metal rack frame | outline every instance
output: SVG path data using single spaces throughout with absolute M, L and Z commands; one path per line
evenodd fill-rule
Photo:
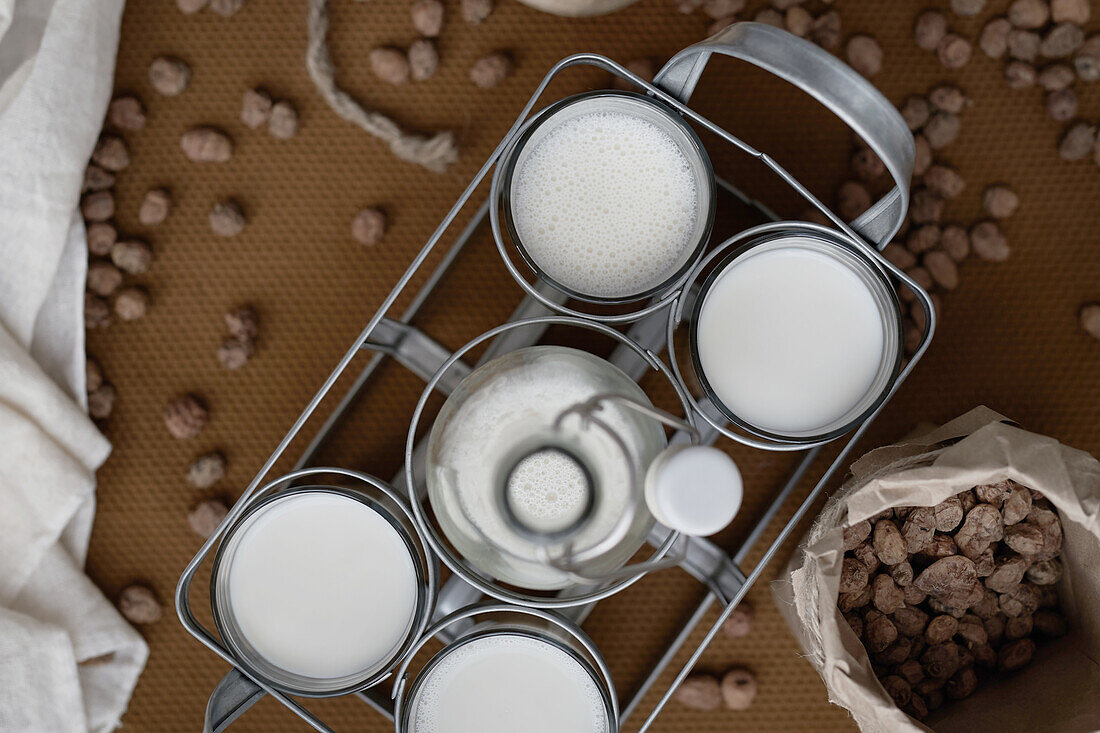
M 331 729 L 292 697 L 240 671 L 232 652 L 194 615 L 190 597 L 194 577 L 228 527 L 236 521 L 281 458 L 360 351 L 375 352 L 302 453 L 295 467 L 307 466 L 385 358 L 391 358 L 428 382 L 453 353 L 410 323 L 495 205 L 491 197 L 483 201 L 398 319 L 387 316 L 396 303 L 504 153 L 554 77 L 574 65 L 595 67 L 625 80 L 674 109 L 686 119 L 760 161 L 824 215 L 878 267 L 912 292 L 927 316 L 920 344 L 900 373 L 880 406 L 854 431 L 750 571 L 740 569 L 817 458 L 822 446 L 760 446 L 750 438 L 738 442 L 775 450 L 804 450 L 802 458 L 741 545 L 731 554 L 704 538 L 689 538 L 679 567 L 706 586 L 706 595 L 630 699 L 621 705 L 620 723 L 639 711 L 640 705 L 716 602 L 724 608 L 640 727 L 646 732 L 718 631 L 844 462 L 848 454 L 927 350 L 935 328 L 935 315 L 930 296 L 877 252 L 894 236 L 905 217 L 912 164 L 912 137 L 892 106 L 856 73 L 813 45 L 772 27 L 741 22 L 675 55 L 650 84 L 607 57 L 583 52 L 563 59 L 546 74 L 509 130 L 271 454 L 216 531 L 204 543 L 182 573 L 174 595 L 177 613 L 188 632 L 234 668 L 213 693 L 207 711 L 207 731 L 222 731 L 265 693 L 272 695 L 319 732 Z M 688 107 L 687 102 L 709 58 L 716 53 L 742 59 L 780 76 L 822 102 L 858 133 L 884 161 L 897 186 L 850 225 L 841 220 L 778 163 Z M 668 306 L 680 309 L 695 296 L 695 290 L 679 290 L 646 308 L 624 335 L 655 358 L 664 350 L 671 328 Z M 564 295 L 536 281 L 523 288 L 527 293 L 508 322 L 567 312 Z M 455 575 L 440 589 L 433 618 L 438 619 L 481 600 L 482 594 Z M 481 358 L 481 364 L 503 353 L 535 343 L 543 335 L 538 327 L 504 331 L 492 341 Z M 653 367 L 621 343 L 608 359 L 636 380 Z M 716 178 L 720 188 L 775 222 L 780 217 L 726 181 Z M 393 701 L 373 688 L 354 694 L 392 720 Z M 473 367 L 456 361 L 435 387 L 447 395 Z M 729 431 L 719 430 L 708 420 L 700 420 L 701 444 L 712 444 Z M 563 615 L 580 624 L 592 609 L 592 603 L 560 610 Z M 397 491 L 423 490 L 422 477 L 414 476 L 417 487 L 408 487 L 404 468 L 391 482 Z M 656 526 L 648 542 L 657 548 L 668 539 L 669 529 Z M 445 643 L 463 630 L 457 624 L 439 635 Z M 423 443 L 407 454 L 415 461 L 423 454 Z M 499 227 L 493 226 L 494 238 L 501 247 Z M 685 441 L 688 436 L 676 433 L 671 442 Z M 513 277 L 523 278 L 505 258 Z

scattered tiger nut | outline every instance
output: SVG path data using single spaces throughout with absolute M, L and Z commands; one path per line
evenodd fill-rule
M 965 17 L 973 16 L 979 14 L 984 8 L 986 4 L 986 0 L 951 0 L 950 5 L 953 12 L 957 15 Z
M 858 559 L 845 557 L 842 563 L 842 567 L 839 579 L 839 593 L 845 594 L 850 593 L 855 593 L 860 591 L 868 584 L 868 570 Z
M 252 129 L 257 129 L 267 123 L 271 115 L 274 102 L 270 94 L 264 90 L 259 88 L 247 89 L 242 98 L 242 104 L 240 118 L 243 124 Z
M 366 246 L 373 246 L 381 241 L 385 233 L 387 223 L 385 215 L 381 210 L 373 208 L 363 210 L 356 214 L 351 223 L 351 236 L 357 242 Z
M 735 668 L 728 671 L 722 678 L 720 687 L 722 700 L 725 706 L 730 710 L 741 711 L 747 710 L 751 705 L 757 692 L 757 681 L 752 672 L 744 668 Z
M 1051 14 L 1051 20 L 1055 23 L 1068 22 L 1083 25 L 1087 23 L 1090 17 L 1090 0 L 1051 0 L 1050 6 Z
M 394 85 L 401 85 L 408 82 L 411 71 L 405 54 L 393 48 L 375 48 L 369 54 L 368 59 L 373 74 L 382 81 Z
M 138 131 L 146 125 L 146 115 L 144 107 L 139 99 L 132 95 L 124 95 L 113 99 L 109 104 L 107 116 L 109 123 L 121 130 L 128 131 Z
M 441 32 L 444 16 L 444 8 L 440 0 L 416 0 L 409 9 L 413 28 L 423 36 L 430 38 L 437 37 Z
M 512 65 L 511 59 L 503 53 L 493 53 L 481 58 L 473 64 L 469 72 L 469 78 L 477 86 L 483 89 L 493 88 L 503 82 L 510 72 Z
M 928 188 L 920 188 L 912 193 L 910 208 L 910 220 L 916 224 L 935 223 L 941 219 L 945 203 L 943 198 Z
M 1065 617 L 1059 613 L 1047 610 L 1039 610 L 1033 616 L 1033 628 L 1045 636 L 1052 637 L 1060 637 L 1065 635 L 1067 631 L 1067 623 Z
M 646 81 L 651 82 L 656 72 L 656 70 L 653 60 L 648 58 L 640 58 L 629 61 L 624 65 L 627 70 Z M 612 88 L 628 91 L 636 89 L 633 83 L 616 75 L 612 75 Z
M 172 203 L 169 191 L 164 188 L 155 188 L 146 192 L 138 211 L 138 219 L 141 224 L 147 226 L 153 226 L 161 224 L 167 217 L 170 212 Z
M 1080 308 L 1078 316 L 1081 328 L 1087 333 L 1096 339 L 1100 339 L 1100 303 L 1087 303 Z
M 272 106 L 268 122 L 268 132 L 277 139 L 286 140 L 294 137 L 298 128 L 298 113 L 292 104 L 285 100 L 280 100 Z
M 231 337 L 224 340 L 217 350 L 216 355 L 223 367 L 229 370 L 235 370 L 243 367 L 254 352 L 254 343 L 248 339 Z
M 111 188 L 114 184 L 116 180 L 115 174 L 110 172 L 96 164 L 90 163 L 85 170 L 81 191 L 84 192 L 105 190 Z
M 914 159 L 913 174 L 916 176 L 923 176 L 931 165 L 933 160 L 933 155 L 931 146 L 927 139 L 924 135 L 916 135 L 914 139 L 915 154 Z
M 975 225 L 970 232 L 971 248 L 983 260 L 995 262 L 1002 262 L 1008 259 L 1010 250 L 1007 240 L 996 224 L 991 221 L 984 221 Z
M 923 128 L 922 132 L 933 150 L 939 150 L 949 145 L 955 141 L 958 135 L 960 127 L 960 118 L 954 114 L 942 111 L 933 114 Z
M 971 43 L 964 38 L 953 33 L 949 33 L 941 39 L 936 48 L 937 57 L 943 67 L 950 69 L 959 69 L 966 65 L 970 59 L 972 51 Z
M 844 220 L 850 221 L 856 218 L 870 207 L 871 201 L 871 196 L 866 186 L 857 181 L 846 181 L 840 185 L 837 191 L 837 211 Z
M 856 151 L 853 155 L 851 163 L 853 171 L 860 180 L 867 182 L 873 181 L 885 174 L 886 170 L 884 163 L 874 151 L 869 148 L 864 147 Z
M 104 382 L 104 378 L 102 368 L 94 358 L 87 356 L 85 373 L 86 381 L 86 392 L 93 392 L 101 386 Z
M 965 181 L 956 169 L 942 165 L 932 165 L 924 175 L 924 184 L 936 194 L 949 199 L 956 198 L 965 189 Z
M 1059 147 L 1059 154 L 1064 160 L 1071 161 L 1081 160 L 1092 152 L 1097 140 L 1097 127 L 1086 122 L 1079 122 L 1072 126 L 1063 137 Z
M 709 711 L 718 709 L 721 705 L 723 700 L 721 686 L 718 679 L 710 675 L 704 674 L 692 674 L 675 690 L 674 697 L 679 703 L 692 710 Z
M 846 48 L 846 58 L 849 65 L 866 78 L 870 78 L 876 75 L 882 70 L 883 62 L 883 50 L 877 41 L 869 35 L 859 34 L 849 38 Z
M 176 4 L 179 10 L 186 14 L 193 14 L 198 12 L 207 6 L 210 0 L 176 0 Z
M 234 237 L 242 231 L 246 223 L 246 216 L 238 203 L 232 200 L 224 200 L 214 204 L 208 215 L 209 224 L 214 234 L 223 237 Z
M 799 5 L 794 5 L 786 10 L 784 14 L 784 26 L 787 31 L 799 37 L 807 38 L 812 28 L 814 19 L 808 10 Z
M 414 81 L 422 81 L 428 79 L 436 73 L 439 63 L 438 53 L 432 41 L 425 38 L 416 41 L 410 45 L 407 53 L 411 77 Z
M 954 290 L 958 285 L 958 269 L 956 263 L 945 251 L 935 250 L 926 253 L 922 259 L 922 264 L 929 272 L 938 287 L 948 290 Z
M 1048 115 L 1054 120 L 1060 122 L 1066 122 L 1077 116 L 1079 106 L 1077 94 L 1072 88 L 1065 88 L 1047 93 L 1046 106 Z
M 815 18 L 810 33 L 810 37 L 813 42 L 828 50 L 836 50 L 840 46 L 842 38 L 840 14 L 834 10 L 828 10 Z
M 92 154 L 92 161 L 104 169 L 116 173 L 126 168 L 130 163 L 130 156 L 125 141 L 118 136 L 108 134 L 101 136 Z
M 258 336 L 259 328 L 259 318 L 257 313 L 251 306 L 242 306 L 225 314 L 224 319 L 229 334 L 235 338 L 253 340 Z
M 868 520 L 864 520 L 853 525 L 843 528 L 843 548 L 846 550 L 851 550 L 863 543 L 870 535 L 871 531 L 871 525 Z
M 1053 64 L 1042 69 L 1039 74 L 1037 80 L 1038 84 L 1045 90 L 1049 92 L 1057 91 L 1065 89 L 1072 85 L 1076 77 L 1073 69 L 1069 66 L 1065 64 Z
M 165 424 L 172 437 L 182 440 L 193 438 L 199 434 L 205 426 L 208 418 L 208 412 L 205 406 L 199 398 L 191 394 L 187 394 L 180 397 L 168 404 L 164 413 Z
M 764 7 L 757 12 L 753 19 L 756 22 L 772 26 L 778 28 L 783 28 L 785 23 L 785 18 L 783 14 L 773 7 Z
M 1014 0 L 1009 6 L 1007 15 L 1010 22 L 1017 28 L 1034 29 L 1039 28 L 1046 24 L 1050 16 L 1050 8 L 1045 0 Z
M 123 276 L 119 269 L 109 262 L 97 261 L 89 264 L 87 274 L 86 282 L 88 290 L 98 295 L 106 297 L 115 292 L 122 284 Z
M 1039 49 L 1039 54 L 1046 58 L 1059 59 L 1068 57 L 1084 45 L 1085 39 L 1084 31 L 1077 24 L 1066 22 L 1058 25 L 1048 31 L 1042 38 Z
M 731 613 L 725 622 L 723 622 L 721 629 L 724 634 L 731 638 L 742 638 L 746 636 L 751 632 L 755 616 L 754 609 L 752 605 L 746 601 L 741 601 Z
M 224 477 L 227 463 L 224 455 L 218 452 L 211 452 L 196 458 L 189 467 L 186 478 L 189 483 L 199 489 L 207 489 L 213 486 Z
M 1037 78 L 1037 73 L 1034 67 L 1029 63 L 1021 61 L 1013 61 L 1006 65 L 1004 72 L 1005 79 L 1010 89 L 1023 89 L 1034 85 Z
M 916 258 L 909 250 L 896 243 L 890 243 L 882 251 L 883 256 L 892 264 L 899 269 L 904 270 L 908 269 L 916 264 Z
M 191 76 L 191 70 L 188 64 L 180 59 L 168 56 L 162 56 L 155 59 L 149 67 L 149 75 L 150 83 L 157 92 L 165 96 L 176 96 L 182 93 L 188 86 Z
M 195 162 L 214 163 L 224 163 L 230 159 L 233 151 L 233 144 L 230 138 L 223 132 L 213 127 L 207 126 L 198 126 L 185 131 L 181 137 L 180 145 L 183 152 L 187 158 Z
M 958 87 L 947 85 L 940 85 L 931 90 L 928 99 L 932 106 L 938 110 L 955 114 L 962 112 L 971 102 Z
M 116 242 L 112 247 L 110 253 L 111 262 L 122 271 L 129 274 L 140 274 L 146 272 L 151 264 L 152 252 L 148 244 L 140 240 L 130 239 Z
M 1041 40 L 1038 33 L 1016 29 L 1008 35 L 1008 53 L 1011 58 L 1030 63 L 1034 62 L 1038 56 Z
M 141 287 L 127 287 L 118 292 L 115 297 L 113 306 L 115 314 L 123 321 L 132 321 L 140 319 L 146 315 L 148 308 L 148 294 Z
M 153 592 L 148 587 L 141 585 L 132 585 L 122 591 L 118 601 L 118 606 L 121 613 L 130 623 L 142 625 L 156 623 L 162 616 L 162 609 Z
M 95 419 L 106 419 L 111 414 L 117 395 L 115 387 L 108 383 L 102 383 L 96 389 L 89 391 L 87 396 L 89 415 Z
M 86 292 L 84 298 L 84 306 L 83 310 L 85 326 L 89 329 L 104 328 L 110 325 L 110 308 L 107 302 L 102 298 L 90 292 Z
M 1100 79 L 1100 33 L 1091 35 L 1074 56 L 1074 66 L 1078 77 L 1083 81 L 1095 81 Z
M 926 51 L 935 51 L 947 32 L 947 19 L 941 12 L 929 10 L 921 13 L 916 19 L 914 30 L 914 38 L 917 46 Z
M 905 101 L 900 109 L 900 113 L 910 129 L 914 131 L 921 129 L 929 120 L 931 113 L 931 108 L 928 101 L 925 97 L 915 96 L 910 96 Z
M 1007 18 L 999 17 L 991 20 L 985 25 L 979 38 L 979 47 L 986 56 L 996 59 L 1004 56 L 1008 48 L 1008 37 L 1012 30 L 1012 24 Z
M 210 537 L 228 514 L 228 510 L 224 503 L 215 499 L 209 499 L 201 502 L 194 507 L 188 515 L 188 522 L 193 531 L 204 540 Z
M 245 0 L 210 0 L 209 6 L 213 12 L 224 17 L 230 17 L 240 11 L 245 4 Z
M 81 214 L 86 221 L 93 222 L 102 222 L 111 218 L 115 211 L 115 201 L 113 193 L 109 190 L 90 192 L 84 195 L 81 201 Z
M 465 22 L 471 25 L 478 25 L 486 20 L 493 10 L 493 4 L 492 0 L 461 0 L 461 13 Z

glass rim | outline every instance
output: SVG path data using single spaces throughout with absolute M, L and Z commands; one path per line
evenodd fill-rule
M 720 259 L 702 283 L 692 308 L 688 344 L 693 369 L 706 398 L 727 420 L 755 436 L 783 443 L 809 443 L 832 440 L 845 434 L 872 415 L 887 399 L 895 383 L 903 361 L 904 319 L 895 289 L 878 266 L 851 243 L 838 236 L 830 237 L 823 232 L 798 226 L 799 222 L 791 222 L 788 230 L 772 232 L 753 239 L 728 253 Z M 886 380 L 879 392 L 866 408 L 835 428 L 816 433 L 800 434 L 786 434 L 761 428 L 741 418 L 721 400 L 702 367 L 698 346 L 698 327 L 701 310 L 711 288 L 733 263 L 751 250 L 763 245 L 795 235 L 806 237 L 843 253 L 846 257 L 836 257 L 837 261 L 848 266 L 858 274 L 859 269 L 882 288 L 887 300 L 887 311 L 894 316 L 895 328 L 889 329 L 889 324 L 882 324 L 897 336 L 892 363 L 887 362 Z M 884 373 L 881 367 L 876 374 L 875 381 Z M 853 407 L 858 406 L 866 396 L 865 394 Z M 884 343 L 884 360 L 886 347 Z
M 367 689 L 385 679 L 400 662 L 417 639 L 419 622 L 428 611 L 428 583 L 424 565 L 430 561 L 428 548 L 418 549 L 413 542 L 409 528 L 405 526 L 378 500 L 358 490 L 345 487 L 321 485 L 303 485 L 277 489 L 255 501 L 224 533 L 214 557 L 210 579 L 210 598 L 215 626 L 232 653 L 238 665 L 250 675 L 261 679 L 279 691 L 296 696 L 320 698 L 335 697 Z M 335 678 L 314 678 L 292 672 L 267 660 L 251 646 L 232 614 L 231 605 L 218 588 L 219 580 L 224 577 L 227 584 L 233 563 L 226 564 L 226 549 L 258 514 L 272 505 L 305 494 L 331 494 L 357 501 L 375 512 L 392 526 L 408 551 L 413 564 L 417 587 L 416 604 L 403 641 L 387 656 L 375 665 L 359 672 Z M 277 678 L 254 662 L 258 659 L 283 676 Z M 332 683 L 332 688 L 325 687 L 325 683 Z
M 566 97 L 545 107 L 527 120 L 509 147 L 502 155 L 502 176 L 500 193 L 505 225 L 512 243 L 524 262 L 538 278 L 569 297 L 582 302 L 600 305 L 624 305 L 654 297 L 671 290 L 676 283 L 688 275 L 704 252 L 709 241 L 716 214 L 717 186 L 712 162 L 698 134 L 674 109 L 650 96 L 631 91 L 605 89 L 588 91 Z M 512 186 L 520 153 L 536 131 L 553 116 L 567 107 L 595 98 L 617 98 L 647 105 L 664 114 L 685 136 L 691 148 L 699 158 L 706 174 L 704 189 L 707 211 L 703 227 L 685 262 L 674 272 L 657 284 L 637 293 L 620 296 L 597 296 L 578 291 L 553 278 L 540 267 L 524 245 L 512 213 Z
M 407 701 L 402 710 L 398 730 L 407 733 L 411 730 L 412 720 L 418 704 L 417 696 L 435 668 L 454 652 L 475 641 L 494 636 L 519 636 L 548 644 L 569 656 L 572 660 L 576 662 L 591 679 L 599 693 L 604 709 L 608 726 L 607 733 L 617 733 L 618 725 L 610 699 L 611 692 L 592 664 L 580 652 L 565 641 L 535 626 L 520 626 L 513 621 L 512 625 L 496 626 L 473 630 L 444 646 L 431 657 L 419 671 L 403 696 Z

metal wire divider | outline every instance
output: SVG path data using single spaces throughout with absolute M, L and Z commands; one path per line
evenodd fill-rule
M 512 125 L 366 325 L 254 477 L 216 531 L 203 544 L 182 573 L 174 597 L 177 613 L 187 631 L 234 668 L 239 666 L 232 652 L 194 614 L 190 599 L 194 577 L 228 527 L 232 525 L 361 349 L 375 352 L 302 453 L 296 466 L 307 465 L 387 355 L 427 380 L 452 354 L 410 323 L 490 211 L 491 199 L 483 201 L 399 318 L 388 318 L 388 314 L 513 140 L 552 80 L 568 67 L 592 66 L 631 82 L 642 91 L 664 102 L 690 121 L 754 157 L 789 184 L 843 232 L 865 246 L 867 256 L 916 295 L 928 318 L 918 349 L 896 379 L 886 400 L 858 427 L 748 574 L 739 569 L 809 470 L 822 447 L 810 447 L 740 547 L 731 556 L 707 539 L 691 538 L 680 567 L 707 586 L 707 594 L 622 710 L 620 723 L 636 713 L 644 697 L 664 673 L 717 600 L 724 609 L 639 729 L 646 732 L 741 599 L 801 520 L 857 442 L 927 349 L 934 331 L 935 315 L 929 295 L 864 241 L 851 226 L 828 209 L 778 163 L 705 118 L 660 87 L 643 80 L 609 58 L 585 52 L 564 58 L 547 73 Z M 657 354 L 664 350 L 668 317 L 664 307 L 654 309 L 631 325 L 626 335 L 641 349 Z M 564 303 L 564 297 L 539 283 L 533 285 L 509 321 L 550 314 Z M 479 600 L 482 595 L 455 575 L 440 589 L 434 619 Z M 537 341 L 541 336 L 537 329 L 521 329 L 500 335 L 490 346 L 481 361 Z M 316 730 L 329 732 L 330 728 L 294 698 L 245 673 L 262 690 L 276 698 Z M 609 359 L 636 380 L 648 368 L 636 353 L 620 345 Z M 772 220 L 779 220 L 772 211 L 720 178 L 719 187 Z M 356 694 L 382 714 L 392 718 L 393 702 L 373 689 Z M 455 374 L 437 385 L 442 392 L 449 392 L 471 368 L 455 363 Z M 563 614 L 580 624 L 594 604 L 564 609 Z M 713 444 L 721 434 L 703 422 L 701 443 Z M 423 487 L 407 486 L 403 469 L 392 482 L 398 490 L 417 491 Z M 659 546 L 669 530 L 657 529 L 650 536 L 650 545 Z M 694 298 L 694 291 L 681 291 L 665 303 Z M 684 435 L 673 435 L 672 442 L 686 440 Z M 451 628 L 448 637 L 462 631 Z

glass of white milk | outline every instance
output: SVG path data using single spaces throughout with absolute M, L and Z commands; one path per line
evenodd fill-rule
M 714 221 L 716 188 L 710 160 L 696 133 L 675 111 L 653 98 L 631 92 L 595 91 L 569 97 L 545 108 L 528 122 L 502 160 L 502 206 L 508 233 L 524 260 L 541 279 L 579 301 L 608 304 L 634 302 L 663 294 L 685 275 L 704 250 Z
M 395 729 L 400 733 L 560 733 L 566 732 L 615 733 L 618 728 L 611 700 L 614 693 L 598 671 L 594 659 L 570 635 L 550 624 L 512 615 L 506 622 L 484 621 L 445 647 L 426 663 L 400 701 Z
M 894 289 L 881 270 L 849 244 L 827 232 L 792 223 L 790 230 L 762 236 L 722 257 L 702 284 L 691 319 L 690 348 L 694 370 L 707 397 L 732 423 L 756 435 L 774 440 L 808 442 L 831 439 L 847 432 L 876 409 L 887 396 L 901 366 L 903 337 L 901 312 Z
M 287 693 L 309 696 L 335 696 L 362 689 L 380 681 L 392 671 L 426 625 L 432 606 L 428 552 L 403 505 L 368 480 L 359 480 L 349 471 L 336 471 L 311 478 L 332 478 L 335 485 L 301 485 L 274 490 L 255 502 L 226 533 L 213 563 L 211 598 L 217 628 L 245 670 Z

